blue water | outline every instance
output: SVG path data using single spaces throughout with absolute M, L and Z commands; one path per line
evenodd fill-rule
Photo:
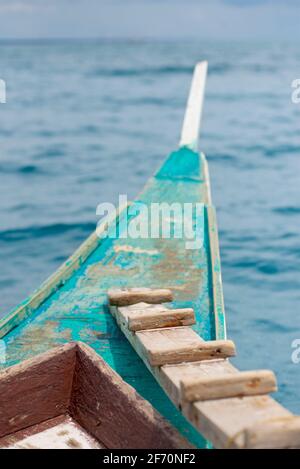
M 185 42 L 100 42 L 0 43 L 0 77 L 7 82 L 7 105 L 0 104 L 0 246 L 1 258 L 0 281 L 0 316 L 9 311 L 59 266 L 94 228 L 97 219 L 95 211 L 97 203 L 117 200 L 119 193 L 134 197 L 165 156 L 177 146 L 193 65 L 198 59 L 208 58 L 210 65 L 200 148 L 207 154 L 210 167 L 213 198 L 218 211 L 223 276 L 229 337 L 234 339 L 238 348 L 236 364 L 243 369 L 272 368 L 277 373 L 280 391 L 276 397 L 291 410 L 300 413 L 300 366 L 291 362 L 291 341 L 300 337 L 300 196 L 300 145 L 299 130 L 300 106 L 291 103 L 291 81 L 299 76 L 300 49 L 293 44 Z

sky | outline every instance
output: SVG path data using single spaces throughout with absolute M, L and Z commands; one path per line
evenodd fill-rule
M 0 0 L 0 38 L 5 39 L 38 38 L 121 38 L 139 39 L 143 38 L 174 39 L 190 38 L 221 39 L 274 39 L 293 40 L 300 39 L 300 0 Z

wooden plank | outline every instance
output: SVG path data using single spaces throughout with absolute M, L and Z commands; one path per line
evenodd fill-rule
M 259 370 L 257 371 L 251 371 L 241 372 L 234 374 L 205 377 L 205 378 L 199 376 L 182 379 L 181 384 L 181 400 L 184 402 L 202 401 L 232 397 L 240 397 L 252 395 L 262 395 L 277 391 L 276 379 L 274 373 L 269 370 Z
M 171 291 L 172 290 L 164 289 L 136 288 L 112 289 L 108 291 L 109 303 L 114 306 L 126 306 L 131 305 L 142 302 L 153 304 L 158 304 L 173 301 L 173 295 Z
M 147 449 L 178 449 L 191 448 L 191 444 L 184 438 L 155 410 L 149 402 L 145 400 L 115 372 L 88 346 L 77 342 L 77 358 L 75 366 L 70 407 L 70 415 L 92 435 L 110 449 L 142 448 Z
M 221 271 L 221 264 L 219 250 L 219 245 L 218 232 L 215 207 L 211 206 L 206 207 L 207 212 L 209 236 L 210 259 L 212 276 L 213 294 L 213 304 L 215 323 L 216 338 L 226 338 L 226 329 L 225 312 L 222 280 Z
M 181 407 L 184 414 L 191 423 L 217 448 L 241 448 L 245 447 L 245 430 L 250 427 L 259 422 L 271 418 L 279 418 L 291 416 L 290 412 L 284 408 L 269 396 L 253 396 L 238 398 L 238 397 L 182 404 L 181 399 L 181 381 L 190 377 L 195 378 L 196 376 L 205 378 L 210 377 L 235 375 L 240 372 L 227 360 L 215 360 L 215 361 L 196 363 L 186 363 L 179 365 L 169 365 L 161 367 L 158 373 L 153 373 L 156 377 L 176 406 Z
M 137 313 L 136 317 L 130 318 L 128 324 L 129 330 L 134 331 L 138 331 L 150 329 L 155 329 L 172 327 L 187 326 L 192 325 L 196 323 L 195 316 L 193 309 L 189 308 L 181 309 L 168 310 L 157 312 L 150 313 L 148 316 L 142 313 Z
M 177 327 L 173 328 L 156 329 L 145 331 L 136 332 L 137 339 L 140 343 L 140 347 L 151 366 L 161 366 L 161 365 L 212 359 L 217 358 L 223 358 L 235 355 L 235 347 L 233 341 L 202 341 L 198 334 L 188 327 Z
M 46 353 L 29 360 L 27 360 L 0 373 L 0 437 L 1 437 L 60 415 L 66 413 L 71 397 L 73 372 L 75 364 L 75 350 L 73 344 L 68 344 L 61 347 L 53 349 Z
M 255 425 L 250 429 L 246 430 L 245 435 L 245 448 L 263 449 L 278 448 L 278 449 L 295 448 L 300 448 L 300 416 L 289 416 L 282 418 L 275 418 L 260 422 L 259 424 Z
M 203 176 L 205 185 L 204 204 L 210 206 L 212 205 L 211 187 L 210 182 L 210 178 L 208 164 L 205 154 L 202 151 L 200 154 L 201 159 L 201 163 L 203 170 Z
M 0 448 L 3 449 L 106 449 L 102 444 L 95 439 L 71 417 L 67 415 L 63 415 L 32 426 L 15 433 L 7 436 L 0 439 Z
M 137 338 L 138 333 L 133 333 L 121 319 L 117 307 L 110 306 L 110 310 L 125 335 L 154 376 L 174 403 L 202 435 L 206 438 L 217 448 L 246 448 L 246 430 L 269 419 L 291 418 L 292 414 L 269 396 L 250 396 L 239 398 L 232 398 L 190 403 L 181 406 L 180 399 L 180 382 L 183 377 L 202 373 L 202 376 L 211 376 L 238 373 L 237 369 L 226 360 L 216 360 L 160 366 L 151 366 Z
M 180 147 L 187 147 L 195 151 L 197 150 L 197 146 L 203 106 L 205 85 L 208 65 L 206 61 L 198 63 L 195 67 L 187 104 L 180 140 Z
M 129 330 L 136 332 L 142 330 L 181 326 L 186 326 L 195 324 L 195 315 L 193 309 L 189 308 L 179 309 L 170 309 L 162 305 L 155 305 L 144 303 L 139 303 L 135 305 L 119 308 L 120 315 L 123 316 L 125 322 L 127 322 Z
M 189 404 L 190 408 L 186 408 L 184 412 L 190 422 L 194 424 L 203 435 L 217 448 L 246 448 L 245 432 L 249 427 L 269 419 L 276 419 L 289 416 L 292 414 L 269 396 L 248 396 L 250 397 L 222 399 Z
M 186 363 L 171 365 L 166 365 L 160 368 L 160 382 L 174 403 L 177 407 L 182 406 L 181 391 L 181 381 L 189 379 L 206 378 L 220 376 L 226 376 L 239 373 L 238 371 L 227 359 L 218 359 L 214 360 Z

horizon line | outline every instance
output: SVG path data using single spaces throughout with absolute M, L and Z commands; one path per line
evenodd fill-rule
M 32 42 L 91 42 L 136 42 L 155 42 L 153 41 L 162 42 L 190 42 L 188 41 L 196 42 L 200 41 L 215 42 L 266 42 L 270 41 L 274 42 L 274 37 L 234 37 L 220 38 L 187 36 L 178 38 L 174 37 L 154 36 L 152 37 L 148 36 L 140 37 L 118 36 L 117 37 L 109 36 L 81 37 L 76 37 L 70 36 L 66 37 L 56 36 L 50 36 L 48 37 L 0 37 L 0 43 L 9 43 Z M 285 42 L 294 42 L 294 39 L 290 38 L 278 38 L 278 42 L 284 43 Z

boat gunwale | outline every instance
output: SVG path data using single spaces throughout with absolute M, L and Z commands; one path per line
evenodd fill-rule
M 23 321 L 33 315 L 34 313 L 48 298 L 62 287 L 82 265 L 101 243 L 102 239 L 101 236 L 113 223 L 117 223 L 121 215 L 128 206 L 128 203 L 117 208 L 115 215 L 101 224 L 75 251 L 57 270 L 44 281 L 38 289 L 37 289 L 14 309 L 0 320 L 0 340 Z
M 23 302 L 18 305 L 12 312 L 5 316 L 0 322 L 0 339 L 4 337 L 24 320 L 32 316 L 39 307 L 68 280 L 72 277 L 74 273 L 78 270 L 91 254 L 98 248 L 101 243 L 101 232 L 107 231 L 108 226 L 116 222 L 128 205 L 118 208 L 117 215 L 108 222 L 107 221 L 91 234 L 59 268 L 31 295 Z M 208 266 L 212 284 L 213 310 L 214 317 L 215 335 L 217 339 L 224 339 L 226 336 L 226 330 L 224 306 L 222 282 L 220 268 L 220 259 L 216 218 L 216 215 L 214 206 L 205 204 L 207 219 L 207 232 L 209 244 L 209 257 L 210 261 Z M 208 192 L 206 197 L 210 202 L 209 178 L 207 173 L 205 179 Z M 203 162 L 207 164 L 203 153 L 201 156 Z

